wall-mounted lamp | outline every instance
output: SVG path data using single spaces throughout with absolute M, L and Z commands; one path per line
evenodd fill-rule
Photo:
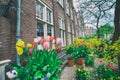
M 13 7 L 14 7 L 14 2 L 15 1 L 11 0 L 6 4 L 2 4 L 1 8 L 2 8 L 1 14 L 3 15 L 1 16 L 7 17 L 9 13 L 9 9 Z

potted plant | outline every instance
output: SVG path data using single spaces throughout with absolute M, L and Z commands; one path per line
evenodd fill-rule
M 90 72 L 86 70 L 85 70 L 82 68 L 77 68 L 76 71 L 76 75 L 75 73 L 76 80 L 84 80 L 89 79 L 90 75 Z
M 79 65 L 81 65 L 85 63 L 84 57 L 85 59 L 86 55 L 87 57 L 89 53 L 90 55 L 90 53 L 89 49 L 87 45 L 80 45 L 76 47 L 73 52 L 72 55 L 73 58 L 76 59 L 76 63 Z
M 75 66 L 74 65 L 74 60 L 71 55 L 73 53 L 74 49 L 74 44 L 69 44 L 71 45 L 66 46 L 65 51 L 67 55 L 68 53 L 69 58 L 68 56 L 68 62 L 67 62 L 69 67 Z

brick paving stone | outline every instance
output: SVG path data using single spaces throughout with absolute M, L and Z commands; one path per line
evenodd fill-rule
M 75 77 L 75 71 L 76 67 L 75 66 L 71 67 L 66 66 L 62 72 L 61 71 L 61 76 L 59 80 L 76 80 Z

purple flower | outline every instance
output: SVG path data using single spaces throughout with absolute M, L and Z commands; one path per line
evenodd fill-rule
M 37 78 L 34 78 L 34 80 L 37 80 Z
M 29 72 L 29 70 L 25 70 L 27 71 L 24 73 L 28 74 Z
M 44 80 L 48 80 L 48 79 L 47 75 L 45 78 L 44 76 Z

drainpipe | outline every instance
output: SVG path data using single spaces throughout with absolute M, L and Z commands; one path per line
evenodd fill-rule
M 17 0 L 17 14 L 16 18 L 17 16 L 16 29 L 16 41 L 18 41 L 20 39 L 21 35 L 21 0 Z M 17 53 L 17 63 L 20 67 L 20 58 Z

